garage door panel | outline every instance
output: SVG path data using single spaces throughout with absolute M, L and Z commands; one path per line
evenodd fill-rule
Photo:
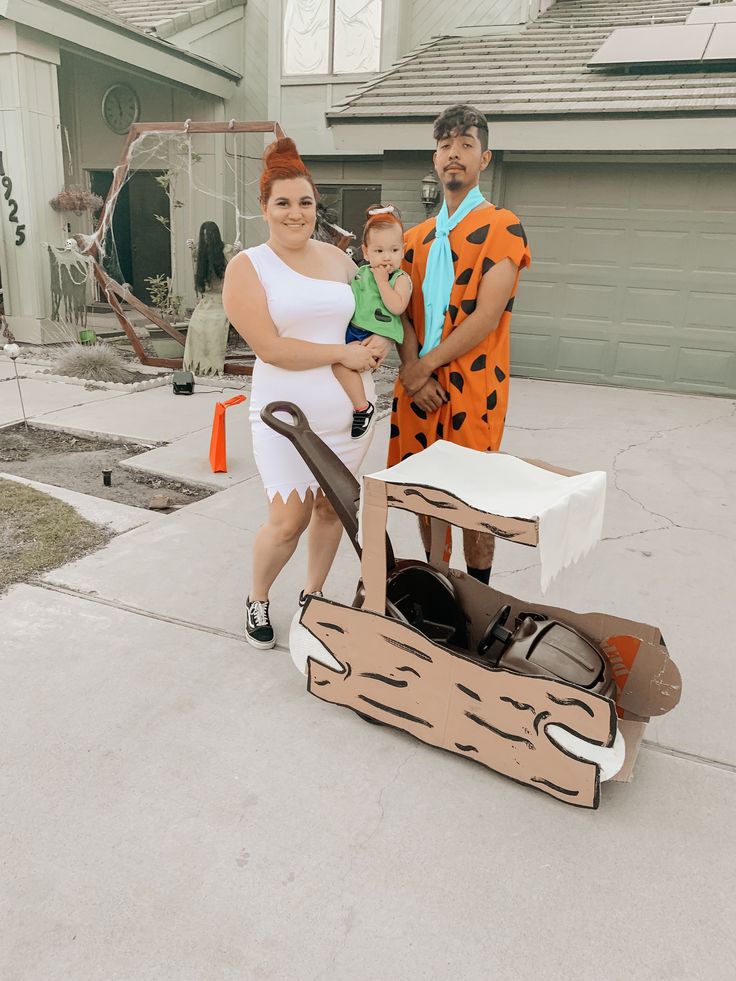
M 682 272 L 690 260 L 689 230 L 674 230 L 670 231 L 635 228 L 630 240 L 630 265 L 637 269 L 670 272 Z
M 524 226 L 529 241 L 534 243 L 533 264 L 538 271 L 547 264 L 558 265 L 567 261 L 569 241 L 567 227 L 561 224 L 557 225 L 550 225 L 533 222 L 529 222 Z
M 593 373 L 604 375 L 608 373 L 611 347 L 609 340 L 604 338 L 596 339 L 589 336 L 560 336 L 557 352 L 557 367 L 567 372 L 573 372 L 586 374 Z
M 525 332 L 514 334 L 511 339 L 511 357 L 515 365 L 527 370 L 536 368 L 536 373 L 546 372 L 547 367 L 553 360 L 557 340 L 548 334 Z
M 612 312 L 616 305 L 616 299 L 617 287 L 595 283 L 586 284 L 582 283 L 570 283 L 565 287 L 562 311 L 563 316 L 610 323 Z
M 571 180 L 571 174 L 565 170 L 551 169 L 543 164 L 527 164 L 521 170 L 509 170 L 507 180 L 510 184 L 506 189 L 506 197 L 515 202 L 515 206 L 519 213 L 538 216 L 566 215 L 569 208 Z
M 611 228 L 588 226 L 582 227 L 578 226 L 573 228 L 570 234 L 568 261 L 574 265 L 620 268 L 626 254 L 626 242 L 627 234 L 625 228 Z
M 736 387 L 736 354 L 728 351 L 718 351 L 693 348 L 681 348 L 676 367 L 676 377 L 678 381 L 687 384 L 709 386 L 718 385 L 727 391 Z
M 650 287 L 626 287 L 623 294 L 622 319 L 623 324 L 657 325 L 665 330 L 672 330 L 673 326 L 681 321 L 683 297 L 679 290 L 665 289 Z
M 685 311 L 685 323 L 688 328 L 706 328 L 732 335 L 736 334 L 736 295 L 729 293 L 721 293 L 698 291 L 688 293 Z
M 693 263 L 693 269 L 698 272 L 704 272 L 710 274 L 714 272 L 721 272 L 733 278 L 736 289 L 736 233 L 712 233 L 698 233 L 694 246 Z
M 725 218 L 729 216 L 732 220 L 736 219 L 736 182 L 733 171 L 733 165 L 725 164 L 709 168 L 708 173 L 703 175 L 700 190 L 700 211 L 711 216 L 720 223 Z
M 541 315 L 549 317 L 551 312 L 557 309 L 560 305 L 563 286 L 560 282 L 537 281 L 524 283 L 523 289 L 519 289 L 514 306 L 514 319 L 517 320 L 525 315 Z
M 513 324 L 512 367 L 542 376 L 686 391 L 736 392 L 736 156 L 733 163 L 699 161 L 638 163 L 511 163 L 505 167 L 505 205 L 518 213 L 529 233 L 533 264 L 521 279 Z
M 661 344 L 649 344 L 625 341 L 618 344 L 615 357 L 614 374 L 615 378 L 655 382 L 666 376 L 671 363 L 673 359 L 672 350 L 669 346 Z

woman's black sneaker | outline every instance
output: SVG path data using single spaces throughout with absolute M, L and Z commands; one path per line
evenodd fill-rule
M 365 435 L 368 431 L 374 414 L 375 409 L 373 404 L 369 402 L 364 410 L 354 410 L 353 415 L 351 434 L 352 439 L 358 439 Z
M 248 598 L 246 602 L 246 638 L 251 645 L 260 649 L 272 649 L 275 645 L 275 638 L 269 615 L 269 601 L 252 601 Z
M 302 590 L 300 593 L 298 603 L 300 607 L 304 607 L 310 595 L 315 597 L 322 598 L 324 597 L 322 591 L 315 591 L 311 593 L 306 593 Z

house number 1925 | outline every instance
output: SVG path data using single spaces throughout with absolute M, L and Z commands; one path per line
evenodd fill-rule
M 8 220 L 17 226 L 15 230 L 16 246 L 22 246 L 26 239 L 25 231 L 26 227 L 25 224 L 20 224 L 18 216 L 18 204 L 12 197 L 12 181 L 10 177 L 6 175 L 4 167 L 2 150 L 0 152 L 0 185 L 2 185 L 4 198 L 8 202 L 9 210 Z

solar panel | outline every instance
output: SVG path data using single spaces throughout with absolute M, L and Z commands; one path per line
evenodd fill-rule
M 613 31 L 588 63 L 588 67 L 599 67 L 667 63 L 696 63 L 701 61 L 713 29 L 712 24 L 696 25 L 665 25 L 619 28 Z
M 706 48 L 703 58 L 704 62 L 723 61 L 736 61 L 736 17 L 734 23 L 719 24 L 715 26 L 710 40 Z
M 707 23 L 711 24 L 732 23 L 736 23 L 736 3 L 732 3 L 727 5 L 705 6 L 697 6 L 692 10 L 687 19 L 687 24 L 700 24 Z

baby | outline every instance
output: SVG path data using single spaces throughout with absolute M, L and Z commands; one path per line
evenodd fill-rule
M 403 342 L 403 328 L 401 316 L 408 306 L 412 288 L 410 277 L 400 267 L 404 252 L 403 229 L 398 210 L 392 205 L 371 207 L 367 212 L 367 220 L 363 231 L 362 252 L 368 264 L 360 267 L 351 284 L 355 300 L 355 312 L 346 334 L 346 342 L 363 341 L 375 333 L 399 343 Z M 351 434 L 355 440 L 367 434 L 375 410 L 374 405 L 368 401 L 360 374 L 341 365 L 334 365 L 334 372 L 352 402 L 354 410 Z

